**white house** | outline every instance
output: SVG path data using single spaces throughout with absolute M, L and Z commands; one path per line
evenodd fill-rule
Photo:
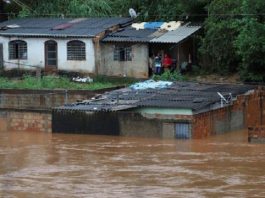
M 6 70 L 15 68 L 30 69 L 37 66 L 42 68 L 47 71 L 54 71 L 61 70 L 91 73 L 97 73 L 98 67 L 100 67 L 100 46 L 99 42 L 106 34 L 131 23 L 131 18 L 113 18 L 81 18 L 77 19 L 61 18 L 27 18 L 10 20 L 2 23 L 0 23 L 0 64 Z

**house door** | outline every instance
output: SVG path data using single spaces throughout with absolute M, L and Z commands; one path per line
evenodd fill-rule
M 57 43 L 55 41 L 49 40 L 51 41 L 46 41 L 45 44 L 45 71 L 49 72 L 53 72 L 57 71 L 57 62 L 58 64 L 57 55 Z
M 189 123 L 176 123 L 175 128 L 175 137 L 178 139 L 190 139 L 192 135 L 191 134 L 191 127 Z

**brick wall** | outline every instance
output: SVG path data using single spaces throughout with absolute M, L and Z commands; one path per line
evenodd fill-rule
M 256 126 L 263 125 L 265 124 L 265 88 L 260 88 L 257 90 L 252 94 L 247 96 L 246 99 L 246 112 L 247 118 L 246 120 L 247 126 L 252 126 L 252 127 Z
M 248 141 L 252 143 L 265 143 L 265 125 L 259 125 L 261 126 L 252 127 L 248 127 Z
M 214 134 L 218 134 L 236 130 L 243 129 L 249 126 L 256 128 L 260 126 L 265 124 L 265 92 L 264 88 L 260 88 L 249 95 L 242 95 L 238 96 L 236 101 L 234 101 L 232 106 L 225 107 L 207 112 L 194 115 L 192 123 L 194 124 L 192 129 L 193 133 L 193 138 L 203 138 Z
M 14 109 L 33 110 L 31 109 L 38 110 L 51 110 L 51 108 L 63 105 L 66 103 L 73 103 L 79 101 L 85 100 L 95 96 L 95 95 L 104 93 L 106 91 L 112 90 L 115 88 L 108 88 L 110 89 L 105 89 L 93 91 L 85 90 L 26 90 L 4 89 L 0 89 L 0 109 Z
M 51 132 L 51 113 L 39 112 L 25 112 L 11 111 L 5 112 L 7 111 L 2 111 L 0 115 L 0 131 L 22 131 L 43 132 Z

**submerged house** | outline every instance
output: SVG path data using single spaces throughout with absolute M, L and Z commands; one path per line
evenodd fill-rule
M 163 57 L 166 54 L 170 55 L 173 60 L 174 67 L 178 67 L 184 63 L 196 64 L 196 56 L 197 52 L 195 34 L 200 30 L 201 26 L 197 25 L 193 25 L 189 23 L 185 24 L 173 21 L 168 23 L 158 22 L 153 22 L 136 24 L 132 24 L 131 26 L 119 29 L 115 32 L 109 34 L 101 40 L 102 45 L 101 50 L 102 50 L 101 65 L 99 72 L 102 74 L 116 76 L 126 76 L 140 78 L 148 78 L 150 74 L 149 71 L 150 61 L 154 56 L 159 54 Z
M 252 114 L 260 111 L 259 106 L 255 107 L 259 99 L 252 96 L 256 87 L 251 85 L 208 84 L 195 83 L 189 82 L 162 82 L 149 81 L 137 84 L 130 87 L 109 92 L 103 94 L 82 102 L 66 105 L 53 109 L 52 118 L 52 132 L 97 134 L 110 135 L 134 136 L 185 139 L 206 137 L 215 134 L 219 134 L 242 129 L 249 125 L 248 121 Z
M 48 71 L 54 71 L 63 70 L 90 73 L 96 73 L 100 63 L 100 53 L 99 41 L 108 33 L 131 24 L 132 20 L 131 18 L 124 18 L 115 17 L 111 18 L 80 18 L 76 19 L 62 18 L 28 18 L 9 20 L 0 24 L 0 65 L 4 67 L 6 70 L 14 68 L 28 69 L 32 69 L 35 67 L 40 67 Z

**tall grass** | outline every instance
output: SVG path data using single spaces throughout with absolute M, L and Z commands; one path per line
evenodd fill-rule
M 135 82 L 135 80 L 127 78 L 111 78 L 102 76 L 98 76 L 94 78 L 94 82 L 92 83 L 80 83 L 71 81 L 70 79 L 66 77 L 56 76 L 43 76 L 42 78 L 38 78 L 31 76 L 27 75 L 20 79 L 21 80 L 9 79 L 4 77 L 0 77 L 0 88 L 26 89 L 67 89 L 88 90 L 95 90 L 114 87 L 117 86 L 125 86 Z

